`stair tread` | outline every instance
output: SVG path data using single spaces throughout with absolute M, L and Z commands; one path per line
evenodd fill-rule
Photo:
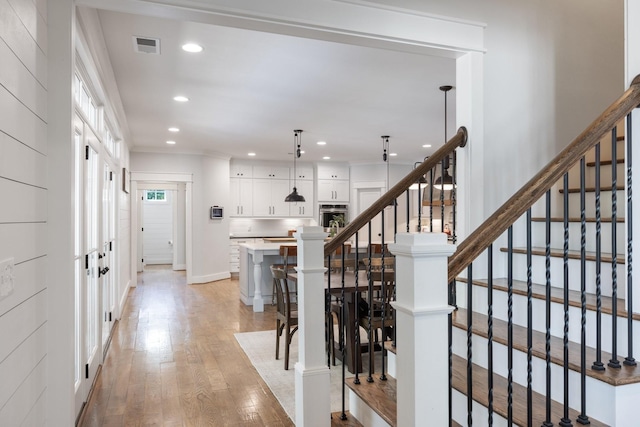
M 546 218 L 544 217 L 533 217 L 531 222 L 545 222 Z M 550 220 L 552 222 L 563 222 L 565 218 L 561 217 L 551 217 Z M 570 223 L 581 222 L 581 219 L 578 217 L 571 217 L 567 219 Z M 608 223 L 612 222 L 612 217 L 601 217 L 601 223 Z M 588 217 L 590 218 L 585 218 L 585 222 L 590 223 L 596 223 L 596 217 Z M 626 218 L 617 217 L 616 220 L 617 223 L 624 223 Z
M 384 344 L 384 349 L 391 353 L 396 354 L 396 347 L 393 343 L 393 341 L 385 341 Z
M 606 159 L 608 160 L 601 160 L 600 163 L 601 166 L 605 166 L 613 164 L 611 159 Z M 586 166 L 591 167 L 595 167 L 596 163 L 595 161 L 590 161 L 586 163 Z M 625 163 L 625 159 L 623 158 L 619 158 L 621 159 L 617 159 L 616 163 L 619 164 L 623 164 Z
M 395 378 L 387 375 L 387 381 L 381 381 L 378 377 L 374 377 L 374 382 L 368 383 L 365 378 L 361 379 L 360 384 L 354 384 L 353 381 L 346 381 L 346 385 L 369 406 L 384 420 L 392 426 L 397 426 L 397 383 Z
M 564 255 L 564 250 L 562 249 L 551 248 L 550 253 L 551 257 L 558 258 L 562 258 Z M 613 259 L 613 255 L 611 253 L 601 252 L 601 261 L 604 263 L 611 263 Z M 546 252 L 545 248 L 541 247 L 532 247 L 532 255 L 545 256 Z M 568 255 L 569 259 L 580 259 L 581 255 L 580 250 L 569 250 Z M 592 251 L 585 251 L 586 261 L 596 261 L 596 252 Z M 625 263 L 625 254 L 616 254 L 616 262 L 621 265 Z M 526 248 L 520 247 L 514 247 L 512 252 L 520 254 L 526 254 Z M 500 252 L 506 252 L 509 250 L 505 247 L 501 247 Z
M 351 415 L 349 411 L 346 411 L 345 414 L 347 418 L 346 420 L 342 420 L 341 417 L 342 413 L 339 411 L 331 414 L 331 427 L 365 427 L 352 415 Z
M 546 289 L 545 285 L 533 283 L 532 286 L 532 294 L 533 298 L 545 300 L 546 295 Z M 513 290 L 514 294 L 527 296 L 527 285 L 526 281 L 513 280 Z M 564 300 L 563 288 L 551 287 L 551 302 L 562 304 Z M 612 298 L 607 296 L 601 296 L 601 309 L 602 313 L 611 315 L 613 311 L 612 308 Z M 569 290 L 569 305 L 575 307 L 581 307 L 581 296 L 579 291 L 573 290 Z M 506 292 L 508 285 L 508 278 L 494 278 L 493 283 L 494 290 Z M 586 294 L 586 302 L 587 310 L 596 311 L 597 305 L 597 300 L 595 294 Z M 618 317 L 627 317 L 627 313 L 624 299 L 617 298 L 617 313 Z M 488 286 L 486 279 L 474 279 L 473 284 L 487 288 Z M 640 313 L 633 313 L 633 320 L 640 320 Z M 458 278 L 457 281 L 467 283 L 467 278 Z
M 512 412 L 514 424 L 522 426 L 527 425 L 527 388 L 514 382 L 512 396 Z M 472 363 L 473 399 L 488 408 L 488 397 L 487 393 L 488 383 L 488 370 Z M 508 410 L 507 401 L 507 379 L 494 373 L 493 378 L 493 411 L 506 419 Z M 452 387 L 464 395 L 467 391 L 467 360 L 454 354 L 452 360 L 453 370 Z M 543 395 L 533 392 L 532 396 L 533 416 L 533 425 L 543 425 L 546 405 L 546 401 Z M 563 415 L 563 406 L 552 400 L 551 410 L 553 423 L 559 421 Z M 591 427 L 605 426 L 606 425 L 590 417 Z M 577 411 L 570 409 L 569 416 L 573 421 L 579 415 Z
M 624 365 L 619 369 L 606 368 L 606 364 L 611 358 L 611 353 L 602 351 L 601 359 L 605 365 L 605 371 L 596 371 L 591 369 L 591 365 L 596 359 L 596 352 L 594 348 L 586 347 L 586 356 L 587 364 L 586 375 L 614 386 L 636 383 L 640 382 L 640 369 Z M 546 358 L 545 348 L 546 346 L 545 333 L 533 330 L 532 355 L 543 360 Z M 493 318 L 493 341 L 506 346 L 508 341 L 507 334 L 508 322 Z M 527 328 L 522 326 L 513 325 L 513 347 L 522 352 L 527 352 Z M 563 339 L 552 336 L 550 342 L 550 352 L 551 362 L 557 365 L 563 366 Z M 474 334 L 488 338 L 488 316 L 474 312 L 472 319 L 472 327 Z M 569 369 L 580 373 L 580 363 L 581 351 L 579 343 L 569 342 Z M 452 314 L 453 326 L 466 331 L 468 310 L 460 308 Z
M 608 186 L 601 186 L 600 191 L 603 192 L 607 192 L 612 191 L 613 187 L 610 185 Z M 580 188 L 569 188 L 567 192 L 571 194 L 576 193 L 580 193 Z M 585 192 L 588 193 L 592 193 L 596 191 L 595 187 L 585 187 Z M 625 189 L 624 185 L 616 185 L 616 190 L 622 191 Z M 562 188 L 558 190 L 561 194 L 564 193 L 564 189 Z

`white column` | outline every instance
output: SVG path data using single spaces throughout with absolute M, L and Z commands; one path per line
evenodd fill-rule
M 263 252 L 257 250 L 252 252 L 254 267 L 253 276 L 254 274 L 254 287 L 253 312 L 264 312 L 264 303 L 262 295 L 262 272 Z
M 396 244 L 389 244 L 389 249 L 396 257 L 396 300 L 393 304 L 397 314 L 397 402 L 398 426 L 403 427 L 423 425 L 448 426 L 448 315 L 454 308 L 448 305 L 447 259 L 457 247 L 447 243 L 447 235 L 438 233 L 423 233 L 419 234 L 401 233 L 396 235 Z
M 299 227 L 296 234 L 298 249 L 297 267 L 298 275 L 298 327 L 299 359 L 295 366 L 295 421 L 297 427 L 317 427 L 330 426 L 330 372 L 326 362 L 325 349 L 324 300 L 325 296 L 324 273 L 324 240 L 326 236 L 322 227 Z

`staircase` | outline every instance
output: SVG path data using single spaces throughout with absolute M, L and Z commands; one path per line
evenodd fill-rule
M 632 180 L 626 169 L 633 160 L 624 153 L 631 153 L 630 114 L 640 103 L 640 78 L 636 78 L 632 87 L 581 135 L 463 242 L 449 260 L 450 300 L 457 308 L 450 316 L 450 425 L 471 425 L 568 426 L 587 424 L 595 426 L 638 426 L 634 402 L 640 402 L 640 369 L 633 358 L 640 350 L 639 340 L 635 339 L 640 326 L 640 309 L 632 306 L 632 272 L 626 261 L 632 257 L 632 207 L 626 196 L 632 191 Z M 396 425 L 396 392 L 403 385 L 394 383 L 395 348 L 387 344 L 389 363 L 388 380 L 356 384 L 346 378 L 352 415 L 366 426 Z M 331 425 L 342 425 L 337 415 Z

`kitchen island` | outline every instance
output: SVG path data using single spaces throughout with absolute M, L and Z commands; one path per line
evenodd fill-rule
M 240 297 L 241 301 L 246 305 L 253 305 L 253 312 L 260 312 L 264 311 L 264 302 L 271 303 L 272 299 L 272 278 L 270 267 L 273 264 L 283 263 L 282 257 L 279 255 L 280 243 L 246 243 L 240 245 L 240 260 L 239 275 Z M 295 241 L 291 243 L 295 246 Z M 256 287 L 256 283 L 260 285 Z

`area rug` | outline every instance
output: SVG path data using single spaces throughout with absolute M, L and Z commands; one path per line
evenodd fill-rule
M 290 355 L 289 370 L 284 371 L 284 337 L 281 337 L 280 360 L 275 360 L 275 330 L 241 333 L 234 334 L 236 339 L 251 362 L 291 419 L 295 422 L 295 371 L 294 366 L 298 359 L 298 345 L 297 332 L 293 338 L 290 349 Z M 330 389 L 331 399 L 331 412 L 341 411 L 342 365 L 336 360 L 337 366 L 331 366 L 331 385 Z M 353 376 L 347 372 L 347 377 Z

